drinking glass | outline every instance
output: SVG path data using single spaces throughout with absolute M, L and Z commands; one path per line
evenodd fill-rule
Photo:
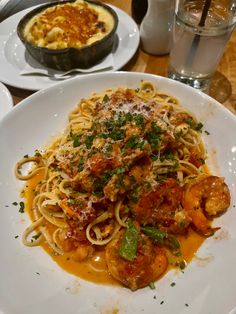
M 236 24 L 236 0 L 177 0 L 175 19 L 169 65 L 168 77 L 177 80 L 203 91 L 208 92 L 210 81 L 214 73 L 223 54 L 226 45 Z

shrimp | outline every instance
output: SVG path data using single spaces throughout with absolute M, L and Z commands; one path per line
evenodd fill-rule
M 130 205 L 135 218 L 140 224 L 148 225 L 153 225 L 158 226 L 165 230 L 169 232 L 176 233 L 184 233 L 190 222 L 188 215 L 185 211 L 181 206 L 182 196 L 183 193 L 182 188 L 174 179 L 170 178 L 165 181 L 157 185 L 154 190 L 152 190 L 146 193 L 142 193 L 137 204 Z
M 123 236 L 124 232 L 119 232 L 117 236 L 106 246 L 105 255 L 106 261 L 110 274 L 116 279 L 129 288 L 133 291 L 146 286 L 152 282 L 156 280 L 165 272 L 168 266 L 168 261 L 164 250 L 154 245 L 150 239 L 145 235 L 141 233 L 140 238 L 138 245 L 137 256 L 133 261 L 128 261 L 122 258 L 119 254 L 119 249 Z
M 192 182 L 186 187 L 183 196 L 183 206 L 188 213 L 191 219 L 192 223 L 199 233 L 203 234 L 205 236 L 211 236 L 218 228 L 211 228 L 210 221 L 207 217 L 212 218 L 221 214 L 230 206 L 230 193 L 228 187 L 224 181 L 224 179 L 216 176 L 203 176 Z

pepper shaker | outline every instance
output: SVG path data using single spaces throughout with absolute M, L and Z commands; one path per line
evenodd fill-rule
M 148 0 L 132 0 L 131 5 L 131 14 L 133 18 L 138 25 L 140 25 L 143 19 L 147 12 Z
M 171 44 L 172 31 L 175 11 L 175 0 L 148 0 L 148 9 L 146 14 L 141 24 L 140 28 L 141 46 L 144 51 L 151 54 L 157 55 L 161 55 L 169 53 Z

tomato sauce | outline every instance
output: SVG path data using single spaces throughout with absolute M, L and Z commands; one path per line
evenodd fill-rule
M 102 248 L 98 248 L 95 252 L 92 258 L 86 261 L 82 262 L 76 262 L 72 257 L 72 253 L 66 252 L 63 256 L 59 255 L 55 255 L 53 251 L 45 241 L 41 246 L 53 259 L 58 265 L 66 271 L 76 276 L 86 280 L 100 284 L 119 285 L 119 283 L 109 275 L 105 259 L 105 253 Z M 190 228 L 187 236 L 178 236 L 178 239 L 181 245 L 182 258 L 188 263 L 192 260 L 196 252 L 202 244 L 205 239 Z M 34 196 L 34 188 L 40 181 L 43 177 L 43 173 L 38 173 L 35 177 L 28 181 L 25 189 L 22 195 L 26 200 L 26 211 L 29 215 L 32 220 L 33 218 L 32 209 L 32 204 Z M 170 266 L 167 270 L 173 269 L 174 266 Z

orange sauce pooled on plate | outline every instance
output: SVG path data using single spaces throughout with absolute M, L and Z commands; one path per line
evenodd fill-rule
M 119 283 L 109 275 L 105 259 L 105 253 L 102 248 L 98 248 L 95 252 L 92 258 L 86 261 L 82 262 L 76 262 L 73 258 L 71 252 L 66 252 L 63 256 L 54 254 L 52 249 L 48 245 L 45 241 L 41 245 L 44 250 L 49 254 L 58 265 L 66 271 L 76 276 L 95 283 L 104 284 L 115 285 L 119 285 Z M 187 263 L 189 263 L 198 249 L 202 244 L 205 238 L 201 236 L 195 232 L 190 228 L 189 232 L 187 236 L 178 236 L 178 240 L 180 241 L 182 257 Z M 27 182 L 27 185 L 22 196 L 26 199 L 26 211 L 29 215 L 33 221 L 32 208 L 32 204 L 34 196 L 34 188 L 40 181 L 43 177 L 43 173 L 38 173 L 36 176 Z M 173 268 L 171 265 L 168 269 L 169 270 Z

